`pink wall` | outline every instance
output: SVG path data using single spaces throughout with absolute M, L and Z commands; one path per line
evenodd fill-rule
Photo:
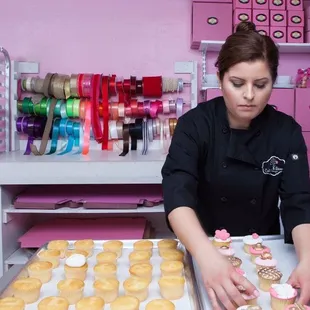
M 86 1 L 64 0 L 43 1 L 39 0 L 24 1 L 16 0 L 6 0 L 1 3 L 0 19 L 1 23 L 0 34 L 0 45 L 5 47 L 14 59 L 34 61 L 40 62 L 41 76 L 50 71 L 54 71 L 67 74 L 81 72 L 96 72 L 110 74 L 114 73 L 120 76 L 136 75 L 140 77 L 144 75 L 158 75 L 173 76 L 174 61 L 201 60 L 200 52 L 190 50 L 191 12 L 191 0 L 90 0 Z M 296 69 L 308 65 L 309 58 L 305 55 L 292 56 L 284 55 L 281 63 L 280 74 L 290 74 L 295 75 Z M 208 66 L 209 72 L 215 72 L 213 67 L 215 56 L 208 57 Z

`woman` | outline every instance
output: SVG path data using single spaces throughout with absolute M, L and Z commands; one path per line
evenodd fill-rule
M 306 147 L 300 127 L 290 116 L 277 111 L 267 104 L 277 75 L 279 55 L 278 49 L 270 37 L 261 35 L 255 31 L 255 24 L 242 22 L 237 28 L 237 32 L 228 37 L 220 52 L 216 63 L 219 81 L 223 96 L 198 105 L 179 119 L 171 144 L 167 158 L 162 170 L 165 208 L 170 226 L 196 260 L 200 268 L 209 297 L 214 309 L 220 309 L 216 296 L 228 310 L 235 309 L 232 300 L 240 306 L 246 304 L 236 286 L 243 285 L 249 294 L 259 294 L 255 286 L 238 274 L 210 243 L 207 235 L 213 235 L 216 229 L 225 228 L 234 236 L 243 236 L 253 232 L 263 235 L 280 234 L 278 200 L 280 195 L 281 203 L 281 215 L 285 231 L 285 242 L 294 243 L 300 262 L 288 281 L 294 286 L 301 287 L 300 303 L 304 304 L 310 301 L 310 219 L 310 186 Z

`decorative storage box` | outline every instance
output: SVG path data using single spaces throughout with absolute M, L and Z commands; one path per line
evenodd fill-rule
M 287 32 L 286 27 L 272 27 L 274 26 L 270 27 L 270 36 L 275 42 L 280 43 L 284 43 L 288 40 L 286 40 L 287 36 Z
M 215 88 L 213 89 L 207 89 L 206 92 L 206 96 L 205 100 L 207 101 L 212 99 L 216 97 L 222 96 L 222 92 L 219 88 Z
M 310 88 L 296 88 L 295 91 L 295 110 L 296 108 L 295 114 L 295 118 L 298 123 L 302 126 L 302 130 L 305 131 L 310 131 L 310 105 L 309 101 L 310 95 Z
M 269 9 L 272 10 L 284 10 L 286 9 L 286 5 L 285 0 L 269 0 Z
M 268 26 L 270 25 L 269 14 L 269 10 L 261 10 L 253 9 L 252 16 L 252 21 L 256 24 L 254 25 L 261 26 Z
M 193 2 L 192 29 L 192 38 L 191 47 L 198 49 L 200 45 L 200 41 L 205 40 L 225 40 L 232 32 L 232 3 L 203 3 Z
M 270 30 L 269 26 L 257 26 L 256 29 L 261 35 L 268 35 L 269 37 L 269 30 Z
M 299 27 L 303 27 L 304 25 L 304 11 L 287 11 L 288 17 L 287 15 L 288 22 L 288 26 L 292 26 L 294 27 L 298 26 Z
M 252 0 L 233 0 L 233 8 L 250 9 L 252 8 Z
M 270 9 L 269 8 L 269 0 L 253 0 L 252 5 L 253 9 L 266 10 Z
M 277 110 L 287 114 L 293 117 L 294 117 L 294 89 L 280 89 L 275 88 L 277 89 L 273 89 L 271 97 L 269 101 L 269 104 L 275 107 Z
M 301 0 L 286 0 L 286 8 L 288 11 L 293 10 L 303 10 L 303 1 Z
M 287 25 L 287 13 L 286 11 L 276 10 L 271 10 L 270 13 L 270 25 L 276 27 L 286 27 Z
M 233 16 L 233 24 L 236 25 L 243 21 L 251 21 L 252 19 L 252 10 L 250 9 L 240 9 L 236 8 L 234 11 Z
M 287 30 L 287 42 L 290 43 L 304 43 L 304 28 L 302 27 L 288 27 Z M 309 121 L 310 123 L 310 120 Z

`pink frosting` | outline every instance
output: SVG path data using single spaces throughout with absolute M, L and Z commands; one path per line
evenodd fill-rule
M 228 233 L 226 229 L 221 229 L 223 230 L 216 230 L 215 233 L 215 238 L 220 239 L 224 241 L 230 238 L 230 234 Z
M 253 233 L 252 236 L 253 239 L 258 239 L 259 237 L 260 236 L 256 233 Z
M 271 259 L 262 259 L 261 257 L 257 257 L 255 260 L 255 263 L 260 266 L 271 267 L 275 267 L 277 264 L 277 260 L 273 258 Z
M 263 253 L 270 253 L 270 248 L 269 248 L 265 246 L 264 245 L 262 249 L 256 249 L 254 248 L 258 245 L 253 245 L 255 246 L 251 246 L 250 249 L 250 254 L 257 255 L 261 255 Z
M 288 299 L 286 298 L 281 297 L 283 298 L 281 298 L 277 293 L 275 289 L 271 287 L 269 291 L 271 296 L 279 299 Z M 294 295 L 291 297 L 288 298 L 295 298 L 297 295 L 297 291 L 298 290 L 294 289 Z
M 228 248 L 222 247 L 220 248 L 218 248 L 219 252 L 223 255 L 228 256 L 233 256 L 235 253 L 234 249 L 231 247 L 226 247 Z

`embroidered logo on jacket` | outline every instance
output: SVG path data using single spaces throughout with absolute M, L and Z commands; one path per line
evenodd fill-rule
M 267 175 L 276 176 L 281 173 L 282 173 L 285 165 L 285 160 L 283 159 L 281 159 L 276 156 L 271 156 L 268 160 L 263 162 L 262 165 L 262 172 Z

